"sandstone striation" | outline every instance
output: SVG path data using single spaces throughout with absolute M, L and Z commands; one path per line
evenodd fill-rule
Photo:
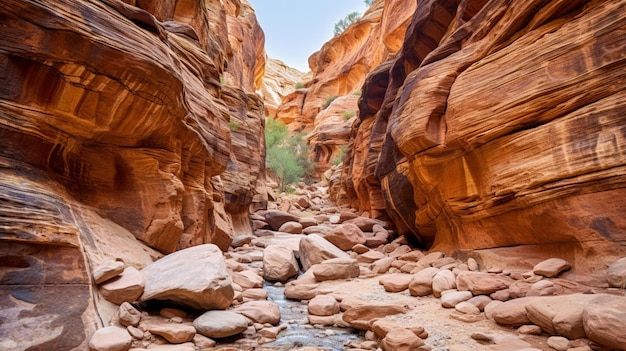
M 115 308 L 100 297 L 92 284 L 91 271 L 115 259 L 139 270 L 164 254 L 203 243 L 214 243 L 225 251 L 236 234 L 251 230 L 248 218 L 249 207 L 264 206 L 267 200 L 263 183 L 263 101 L 255 92 L 260 86 L 265 64 L 263 34 L 247 1 L 161 1 L 157 2 L 109 0 L 93 1 L 51 1 L 9 0 L 0 5 L 0 83 L 0 265 L 3 269 L 0 280 L 0 306 L 4 317 L 14 319 L 28 312 L 30 321 L 1 328 L 2 349 L 87 349 L 88 337 L 99 327 L 110 322 Z M 66 304 L 67 296 L 72 296 L 72 304 Z
M 406 29 L 417 3 L 413 1 L 387 0 L 376 0 L 360 19 L 350 26 L 341 34 L 328 41 L 320 50 L 309 57 L 309 66 L 311 70 L 311 79 L 303 83 L 303 87 L 284 97 L 274 116 L 289 126 L 290 131 L 310 131 L 309 140 L 311 158 L 317 166 L 313 176 L 319 179 L 323 172 L 341 161 L 350 136 L 350 129 L 358 108 L 356 103 L 359 97 L 361 87 L 368 73 L 381 63 L 393 56 L 399 51 Z
M 624 1 L 538 1 L 507 3 L 500 1 L 433 1 L 419 2 L 398 54 L 372 71 L 363 86 L 358 120 L 353 126 L 340 187 L 334 187 L 333 198 L 376 216 L 388 214 L 395 222 L 397 230 L 422 247 L 444 251 L 510 248 L 486 251 L 485 260 L 518 262 L 556 256 L 570 262 L 577 261 L 576 269 L 569 273 L 584 279 L 600 279 L 594 272 L 597 266 L 610 263 L 624 251 L 626 225 L 623 215 L 626 182 L 622 112 L 625 108 L 623 82 L 626 62 L 623 37 L 624 19 L 617 15 L 626 8 Z

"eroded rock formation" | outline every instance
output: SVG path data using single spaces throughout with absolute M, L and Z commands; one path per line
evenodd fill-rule
M 335 162 L 342 157 L 349 138 L 347 121 L 352 122 L 351 118 L 357 109 L 357 102 L 361 87 L 368 73 L 382 62 L 394 56 L 399 50 L 412 13 L 416 6 L 416 1 L 378 0 L 373 3 L 371 7 L 364 15 L 341 34 L 328 41 L 320 50 L 309 57 L 312 78 L 304 84 L 302 88 L 284 97 L 275 117 L 288 125 L 290 130 L 310 132 L 309 141 L 312 158 L 316 166 L 316 179 Z
M 0 284 L 3 316 L 19 324 L 4 324 L 0 329 L 1 349 L 86 349 L 86 336 L 106 319 L 107 303 L 100 300 L 91 285 L 90 266 L 106 259 L 119 259 L 139 269 L 164 253 L 203 243 L 214 243 L 225 250 L 238 232 L 249 230 L 248 206 L 265 202 L 258 178 L 264 173 L 263 148 L 263 101 L 254 91 L 260 87 L 265 61 L 263 34 L 247 1 L 162 1 L 156 2 L 111 0 L 93 1 L 43 1 L 9 0 L 0 5 L 0 144 Z M 10 335 L 18 336 L 22 343 L 16 346 Z
M 385 210 L 393 218 L 400 232 L 408 235 L 423 247 L 446 251 L 511 247 L 493 251 L 515 261 L 528 246 L 538 256 L 556 253 L 572 261 L 581 260 L 577 268 L 581 274 L 590 273 L 623 251 L 626 240 L 625 204 L 626 166 L 623 113 L 625 109 L 624 81 L 626 61 L 623 32 L 626 22 L 620 14 L 626 10 L 625 1 L 532 1 L 522 2 L 466 0 L 458 1 L 432 0 L 419 2 L 398 55 L 380 66 L 369 75 L 363 89 L 358 123 L 354 127 L 342 180 L 343 190 L 333 195 L 374 215 Z

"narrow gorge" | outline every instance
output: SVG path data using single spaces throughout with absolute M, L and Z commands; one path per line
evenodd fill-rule
M 374 0 L 362 16 L 309 57 L 310 72 L 301 72 L 266 54 L 264 30 L 248 0 L 3 0 L 0 11 L 0 350 L 186 351 L 201 350 L 413 350 L 428 351 L 503 350 L 626 351 L 626 52 L 626 0 Z M 269 164 L 267 131 L 277 123 L 300 142 L 287 152 L 308 155 L 305 177 L 289 186 Z

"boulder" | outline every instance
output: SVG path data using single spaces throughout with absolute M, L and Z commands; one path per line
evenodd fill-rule
M 193 322 L 194 327 L 198 333 L 210 338 L 222 338 L 238 334 L 248 329 L 248 319 L 240 314 L 229 311 L 211 310 L 197 317 Z
M 90 339 L 89 344 L 90 351 L 128 351 L 130 348 L 132 340 L 131 336 L 125 328 L 114 326 L 109 326 L 97 330 Z
M 340 307 L 337 301 L 334 296 L 330 295 L 318 295 L 309 301 L 308 306 L 308 313 L 312 315 L 321 316 L 330 316 L 336 314 L 340 312 Z
M 464 301 L 459 303 L 454 306 L 455 310 L 459 312 L 465 314 L 474 315 L 478 315 L 482 312 L 476 306 L 466 301 Z
M 149 265 L 141 271 L 145 284 L 144 292 L 139 301 L 156 300 L 169 300 L 179 304 L 200 310 L 219 309 L 227 308 L 231 304 L 234 294 L 231 277 L 226 268 L 226 264 L 221 250 L 214 244 L 204 244 L 181 250 L 166 256 Z
M 442 307 L 447 308 L 454 308 L 458 304 L 465 301 L 469 300 L 472 296 L 471 292 L 465 291 L 450 291 L 443 294 L 440 298 Z
M 285 282 L 289 279 L 298 274 L 299 268 L 293 250 L 287 247 L 279 245 L 269 245 L 264 249 L 263 264 L 263 275 L 266 280 L 273 281 L 278 281 Z
M 526 306 L 531 302 L 541 297 L 524 297 L 518 299 L 510 300 L 497 305 L 493 309 L 490 314 L 497 323 L 505 325 L 514 325 L 531 324 L 531 322 L 527 315 Z
M 343 224 L 339 225 L 332 229 L 324 235 L 324 238 L 336 246 L 343 250 L 350 250 L 354 246 L 358 244 L 365 244 L 366 238 L 362 230 L 354 224 L 348 223 Z
M 626 288 L 626 256 L 616 261 L 609 266 L 607 272 L 607 280 L 610 286 L 623 289 Z
M 169 342 L 174 344 L 178 344 L 190 341 L 193 339 L 196 334 L 196 329 L 191 325 L 186 324 L 168 323 L 163 324 L 153 325 L 148 328 L 150 333 L 161 336 Z
M 487 295 L 500 290 L 506 289 L 515 281 L 507 276 L 483 272 L 463 271 L 456 278 L 456 282 L 458 290 L 463 291 L 471 291 L 473 295 Z
M 567 338 L 559 336 L 552 336 L 547 339 L 547 345 L 551 347 L 557 351 L 567 351 L 570 347 L 570 342 Z
M 334 258 L 326 260 L 321 263 L 314 265 L 311 269 L 314 276 L 317 281 L 321 281 L 356 278 L 360 275 L 360 269 L 356 260 L 351 258 L 347 258 Z
M 299 244 L 300 254 L 300 259 L 302 266 L 302 270 L 307 271 L 312 266 L 332 258 L 349 258 L 348 254 L 317 234 L 311 234 L 301 239 Z
M 356 329 L 365 330 L 369 330 L 369 321 L 373 319 L 406 312 L 404 306 L 390 303 L 376 303 L 372 304 L 360 305 L 346 309 L 342 316 L 342 319 Z
M 292 214 L 287 212 L 276 210 L 269 210 L 264 213 L 265 220 L 273 230 L 278 231 L 283 224 L 287 222 L 298 222 L 299 218 Z
M 440 297 L 442 292 L 446 290 L 455 289 L 456 287 L 456 278 L 453 272 L 447 269 L 443 269 L 438 272 L 433 277 L 432 282 L 432 286 L 433 296 Z
M 551 258 L 541 262 L 537 264 L 533 267 L 533 273 L 535 274 L 544 276 L 550 278 L 555 277 L 563 271 L 570 269 L 571 265 L 566 261 L 562 259 L 558 258 Z
M 238 272 L 232 272 L 232 281 L 240 286 L 245 289 L 254 288 L 262 288 L 264 279 L 258 274 L 256 270 L 248 269 Z
M 382 340 L 380 346 L 385 351 L 413 351 L 417 349 L 425 344 L 423 340 L 416 335 L 411 331 L 407 329 L 401 328 L 390 330 Z
M 231 311 L 241 314 L 256 323 L 268 323 L 274 325 L 278 324 L 280 322 L 281 314 L 280 310 L 274 302 L 268 301 L 258 300 L 256 301 L 252 301 L 246 302 L 236 307 Z
M 386 226 L 385 222 L 380 220 L 371 218 L 364 217 L 360 216 L 362 217 L 358 217 L 344 221 L 343 224 L 353 224 L 360 228 L 362 231 L 367 232 L 372 232 L 373 230 L 374 225 L 378 225 L 382 227 Z
M 620 350 L 626 350 L 626 335 L 623 328 L 626 324 L 626 297 L 622 296 L 602 295 L 590 301 L 588 305 L 584 307 L 583 314 L 583 324 L 584 330 L 588 338 L 593 341 L 610 348 Z
M 409 288 L 409 284 L 413 279 L 414 276 L 412 274 L 398 273 L 395 273 L 382 276 L 378 283 L 384 286 L 385 291 L 390 292 L 400 292 L 405 290 Z
M 120 306 L 118 310 L 119 323 L 124 326 L 138 326 L 140 322 L 142 317 L 141 312 L 134 307 L 128 302 L 123 302 Z
M 412 279 L 409 285 L 409 291 L 412 296 L 426 296 L 432 294 L 432 281 L 434 277 L 440 270 L 434 267 L 428 267 L 414 274 Z
M 531 285 L 531 286 L 527 293 L 527 296 L 549 296 L 556 295 L 556 288 L 553 282 L 549 280 L 541 280 Z
M 286 233 L 295 234 L 301 234 L 303 229 L 303 225 L 299 222 L 289 221 L 281 225 L 278 231 Z
M 120 261 L 111 261 L 100 265 L 95 268 L 92 273 L 93 279 L 95 284 L 100 284 L 121 274 L 124 270 L 124 263 Z
M 383 253 L 375 250 L 371 250 L 362 254 L 358 255 L 357 260 L 360 263 L 372 263 L 383 258 L 388 257 Z
M 113 279 L 107 281 L 101 285 L 99 290 L 103 297 L 108 301 L 118 305 L 122 304 L 124 302 L 134 302 L 138 300 L 144 291 L 144 282 L 140 273 L 136 268 L 129 266 L 120 275 Z

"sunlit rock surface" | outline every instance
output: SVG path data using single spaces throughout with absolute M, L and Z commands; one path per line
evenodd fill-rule
M 369 75 L 363 88 L 359 120 L 355 126 L 342 179 L 343 189 L 333 195 L 365 211 L 385 210 L 394 219 L 399 231 L 413 238 L 420 246 L 445 251 L 510 247 L 497 251 L 502 259 L 516 260 L 524 255 L 524 247 L 582 263 L 577 268 L 579 273 L 591 272 L 625 250 L 626 228 L 623 211 L 626 206 L 625 98 L 624 85 L 626 60 L 624 36 L 626 2 L 622 0 L 597 2 L 579 1 L 531 1 L 510 3 L 502 1 L 431 1 L 419 2 L 398 56 L 381 65 Z
M 147 2 L 52 0 L 37 1 L 7 0 L 0 7 L 0 195 L 0 307 L 9 323 L 0 326 L 1 349 L 5 350 L 42 349 L 86 349 L 88 337 L 99 326 L 110 320 L 114 306 L 100 298 L 91 284 L 90 270 L 102 261 L 119 259 L 140 269 L 164 253 L 203 243 L 213 243 L 226 250 L 235 235 L 249 228 L 248 207 L 261 206 L 267 199 L 258 178 L 263 172 L 263 102 L 255 92 L 260 87 L 265 61 L 263 34 L 247 1 L 169 1 Z
M 358 20 L 339 35 L 326 42 L 320 50 L 309 57 L 309 65 L 312 75 L 311 79 L 305 82 L 302 88 L 284 97 L 276 113 L 275 117 L 287 124 L 292 131 L 305 131 L 311 134 L 309 138 L 311 156 L 316 166 L 315 175 L 316 179 L 337 160 L 341 159 L 347 142 L 346 121 L 352 122 L 350 114 L 356 112 L 358 95 L 368 73 L 380 64 L 394 55 L 399 51 L 407 26 L 416 6 L 416 1 L 385 0 L 374 1 L 368 11 Z M 347 100 L 337 99 L 345 95 Z M 357 97 L 347 98 L 353 95 Z

